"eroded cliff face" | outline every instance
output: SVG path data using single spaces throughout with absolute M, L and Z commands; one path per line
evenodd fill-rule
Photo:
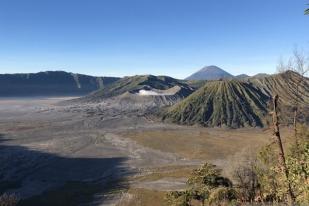
M 7 97 L 12 96 L 16 97 L 21 96 L 57 96 L 84 95 L 96 90 L 100 89 L 118 80 L 120 78 L 110 77 L 97 77 L 85 75 L 77 74 L 70 73 L 61 71 L 47 71 L 49 72 L 44 72 L 25 74 L 0 74 L 0 97 Z

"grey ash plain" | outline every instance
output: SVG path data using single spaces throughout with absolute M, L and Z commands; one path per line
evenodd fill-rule
M 56 190 L 68 182 L 79 182 L 99 185 L 102 191 L 95 191 L 91 199 L 87 199 L 84 203 L 88 205 L 113 205 L 118 202 L 120 193 L 112 193 L 108 191 L 117 185 L 118 190 L 125 189 L 129 185 L 135 184 L 141 186 L 141 184 L 122 180 L 128 177 L 141 175 L 150 168 L 171 165 L 200 164 L 200 161 L 190 161 L 171 153 L 163 152 L 145 147 L 127 138 L 122 137 L 120 133 L 133 130 L 141 130 L 147 128 L 154 128 L 161 129 L 179 127 L 174 125 L 161 124 L 155 117 L 148 116 L 145 109 L 130 107 L 122 107 L 107 101 L 97 104 L 82 104 L 68 105 L 62 103 L 69 98 L 1 98 L 0 103 L 0 149 L 1 153 L 0 160 L 0 174 L 1 192 L 7 192 L 16 194 L 24 200 L 51 190 Z M 168 183 L 164 182 L 163 187 L 168 188 Z M 175 185 L 171 183 L 170 187 L 175 189 Z M 156 186 L 161 187 L 159 182 Z M 184 185 L 180 181 L 179 185 Z

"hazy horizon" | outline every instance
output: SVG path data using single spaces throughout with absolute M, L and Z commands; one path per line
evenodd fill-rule
M 104 75 L 93 75 L 86 73 L 86 71 L 81 73 L 69 71 L 70 70 L 59 69 L 55 69 L 53 70 L 43 70 L 35 72 L 10 72 L 0 73 L 1 74 L 24 74 L 45 72 L 62 72 L 73 73 L 77 73 L 83 75 L 95 76 L 102 77 L 117 77 L 122 78 L 128 76 L 143 75 L 147 75 L 164 76 L 168 76 L 178 79 L 175 76 L 171 75 L 158 74 L 146 73 L 142 73 L 129 75 L 111 76 L 107 76 L 103 74 Z M 233 75 L 234 76 L 242 75 L 244 74 L 249 75 L 245 73 L 237 74 L 230 73 L 229 71 L 224 69 L 220 67 L 218 68 L 222 69 L 227 72 Z M 258 74 L 262 74 L 265 72 L 259 72 L 261 73 L 256 73 L 248 76 L 253 76 Z M 267 72 L 264 74 L 269 74 L 271 75 L 277 73 L 275 72 L 271 73 Z M 194 73 L 202 69 L 202 68 L 192 72 Z M 204 67 L 211 66 L 218 66 L 216 65 L 208 65 Z M 187 75 L 186 77 L 182 78 L 178 78 L 179 79 L 184 79 L 188 77 Z
M 309 44 L 308 36 L 309 30 L 309 17 L 303 14 L 308 2 L 304 0 L 297 1 L 293 0 L 251 1 L 238 0 L 233 2 L 226 0 L 216 1 L 212 0 L 206 1 L 198 0 L 193 3 L 181 0 L 155 1 L 131 0 L 103 1 L 95 0 L 90 3 L 79 0 L 70 0 L 64 1 L 56 0 L 50 1 L 29 0 L 31 1 L 1 0 L 0 5 L 0 73 L 31 73 L 50 70 L 59 70 L 96 76 L 114 76 L 118 77 L 142 74 L 165 75 L 181 79 L 185 78 L 205 66 L 210 65 L 216 65 L 234 75 L 244 74 L 253 75 L 259 73 L 275 73 L 276 65 L 280 57 L 287 59 L 292 53 L 296 45 L 308 52 Z

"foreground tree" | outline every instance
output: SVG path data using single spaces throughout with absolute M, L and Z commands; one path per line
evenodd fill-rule
M 289 175 L 289 171 L 286 164 L 286 160 L 282 142 L 280 133 L 278 117 L 278 112 L 277 114 L 278 106 L 278 102 L 279 96 L 277 95 L 276 94 L 273 98 L 273 108 L 274 106 L 273 113 L 273 125 L 274 133 L 279 150 L 279 169 L 284 173 L 287 183 L 287 188 L 288 190 L 289 202 L 292 204 L 290 205 L 294 205 L 295 196 L 292 190 Z
M 191 205 L 190 202 L 192 198 L 192 194 L 188 191 L 171 191 L 173 192 L 168 192 L 166 195 L 165 200 L 169 206 L 189 206 Z
M 298 151 L 296 156 L 295 153 L 293 149 L 291 151 L 290 155 L 288 155 L 287 160 L 287 167 L 289 168 L 289 172 L 291 181 L 291 185 L 295 194 L 296 200 L 297 205 L 309 205 L 309 142 L 307 141 L 301 141 L 302 144 L 300 144 L 297 149 Z
M 279 165 L 277 156 L 278 148 L 276 144 L 269 144 L 261 149 L 259 153 L 258 158 L 259 162 L 256 166 L 257 170 L 258 181 L 260 188 L 261 197 L 264 202 L 269 202 L 273 203 L 276 202 L 280 204 L 286 202 L 287 197 L 288 193 L 288 183 L 285 175 Z M 286 166 L 288 170 L 289 176 L 289 182 L 293 192 L 295 203 L 297 205 L 309 205 L 309 136 L 309 131 L 308 126 L 299 125 L 298 131 L 299 129 L 300 145 L 298 149 L 295 144 L 288 148 L 286 155 Z M 294 151 L 297 150 L 297 153 Z
M 228 179 L 224 177 L 221 176 L 221 170 L 220 170 L 213 165 L 208 163 L 205 163 L 201 168 L 193 170 L 193 171 L 187 182 L 190 188 L 190 191 L 192 191 L 192 194 L 195 194 L 195 199 L 200 200 L 202 203 L 203 206 L 205 202 L 205 200 L 207 200 L 213 191 L 213 189 L 221 187 L 230 187 L 232 186 L 232 182 Z
M 221 170 L 214 165 L 206 163 L 199 168 L 194 170 L 190 176 L 187 181 L 188 190 L 179 192 L 177 191 L 167 193 L 166 200 L 169 206 L 190 206 L 192 200 L 199 201 L 201 205 L 205 205 L 206 201 L 210 205 L 218 205 L 219 202 L 226 201 L 236 200 L 236 193 L 232 186 L 232 182 L 227 178 L 221 176 Z

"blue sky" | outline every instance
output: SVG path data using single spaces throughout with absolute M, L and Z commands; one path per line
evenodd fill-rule
M 288 58 L 295 46 L 309 50 L 309 16 L 303 15 L 308 0 L 0 0 L 0 73 L 35 72 L 49 70 L 64 70 L 72 72 L 104 76 L 122 76 L 138 74 L 144 74 L 167 75 L 179 78 L 184 78 L 202 67 L 206 65 L 217 65 L 233 74 L 243 73 L 252 74 L 263 72 L 274 73 L 279 57 Z

